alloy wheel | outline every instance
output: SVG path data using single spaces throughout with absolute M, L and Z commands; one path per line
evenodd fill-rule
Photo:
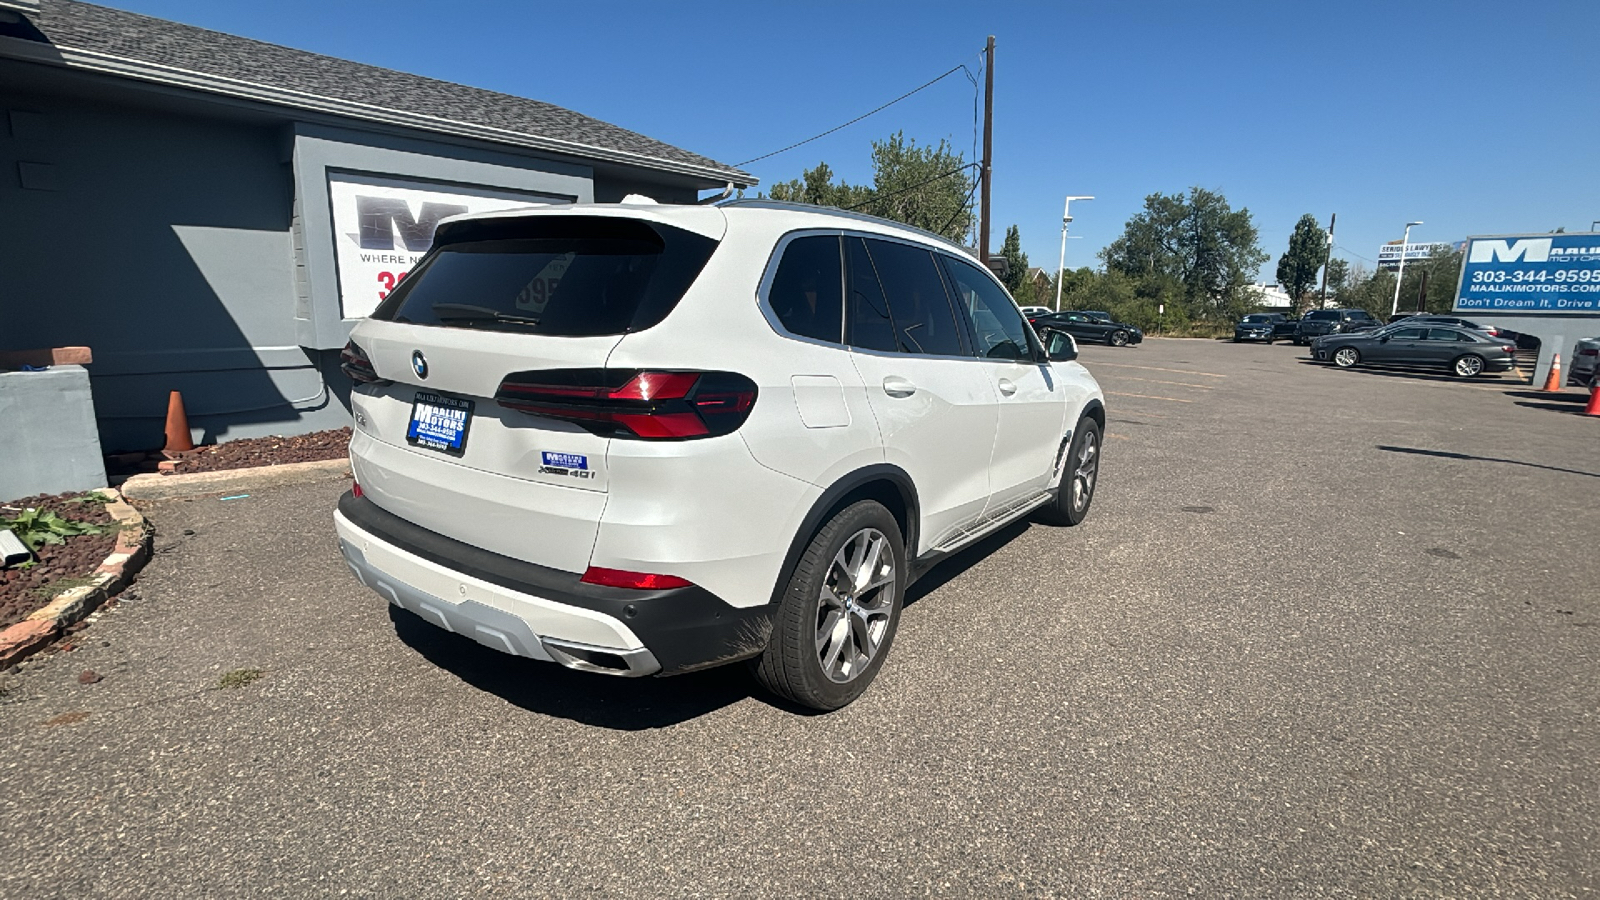
M 1482 360 L 1475 356 L 1467 355 L 1459 358 L 1455 361 L 1454 368 L 1456 375 L 1463 377 L 1471 377 L 1477 375 L 1483 370 L 1484 364 Z
M 1098 447 L 1096 434 L 1091 430 L 1084 432 L 1082 444 L 1076 457 L 1071 490 L 1072 507 L 1075 512 L 1082 512 L 1091 500 L 1096 482 L 1098 466 Z
M 887 535 L 875 528 L 864 528 L 847 539 L 830 564 L 820 593 L 815 640 L 817 656 L 824 674 L 834 682 L 845 683 L 853 680 L 868 667 L 882 646 L 887 633 L 894 607 L 896 572 L 895 554 Z
M 1346 347 L 1338 350 L 1333 354 L 1333 359 L 1336 364 L 1341 367 L 1350 367 L 1356 365 L 1359 360 L 1359 353 L 1353 348 Z

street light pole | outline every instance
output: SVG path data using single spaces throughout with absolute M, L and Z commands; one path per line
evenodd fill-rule
M 1409 240 L 1409 232 L 1412 226 L 1424 224 L 1420 220 L 1406 223 L 1401 248 L 1399 268 L 1397 274 L 1397 280 L 1391 312 L 1391 316 L 1397 314 L 1401 285 Z
M 1072 219 L 1070 212 L 1070 202 L 1074 200 L 1093 200 L 1093 196 L 1073 196 L 1065 197 L 1060 257 L 1058 265 L 1057 287 L 1055 305 L 1055 311 L 1060 312 L 1062 289 L 1062 283 L 1064 279 L 1064 258 L 1069 226 Z

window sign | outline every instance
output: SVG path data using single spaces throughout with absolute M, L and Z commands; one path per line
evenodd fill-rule
M 539 204 L 570 202 L 575 198 L 398 179 L 352 173 L 328 172 L 342 317 L 347 319 L 368 316 L 431 247 L 435 229 L 441 220 L 453 215 L 487 212 Z M 528 296 L 529 307 L 542 306 L 544 297 Z

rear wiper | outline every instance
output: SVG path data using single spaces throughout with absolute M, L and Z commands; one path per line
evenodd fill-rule
M 468 304 L 450 303 L 432 304 L 431 310 L 440 321 L 494 321 L 534 325 L 540 324 L 538 318 L 512 315 L 489 307 Z

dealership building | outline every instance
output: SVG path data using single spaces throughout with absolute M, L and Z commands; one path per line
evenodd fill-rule
M 731 166 L 550 104 L 346 61 L 70 0 L 0 0 L 0 342 L 0 351 L 82 345 L 93 348 L 89 372 L 101 444 L 107 453 L 160 447 L 169 390 L 182 391 L 197 441 L 296 433 L 348 425 L 346 381 L 338 370 L 338 356 L 351 328 L 429 247 L 434 224 L 443 216 L 539 203 L 615 202 L 635 193 L 663 202 L 694 202 L 703 191 L 755 185 L 756 179 Z

